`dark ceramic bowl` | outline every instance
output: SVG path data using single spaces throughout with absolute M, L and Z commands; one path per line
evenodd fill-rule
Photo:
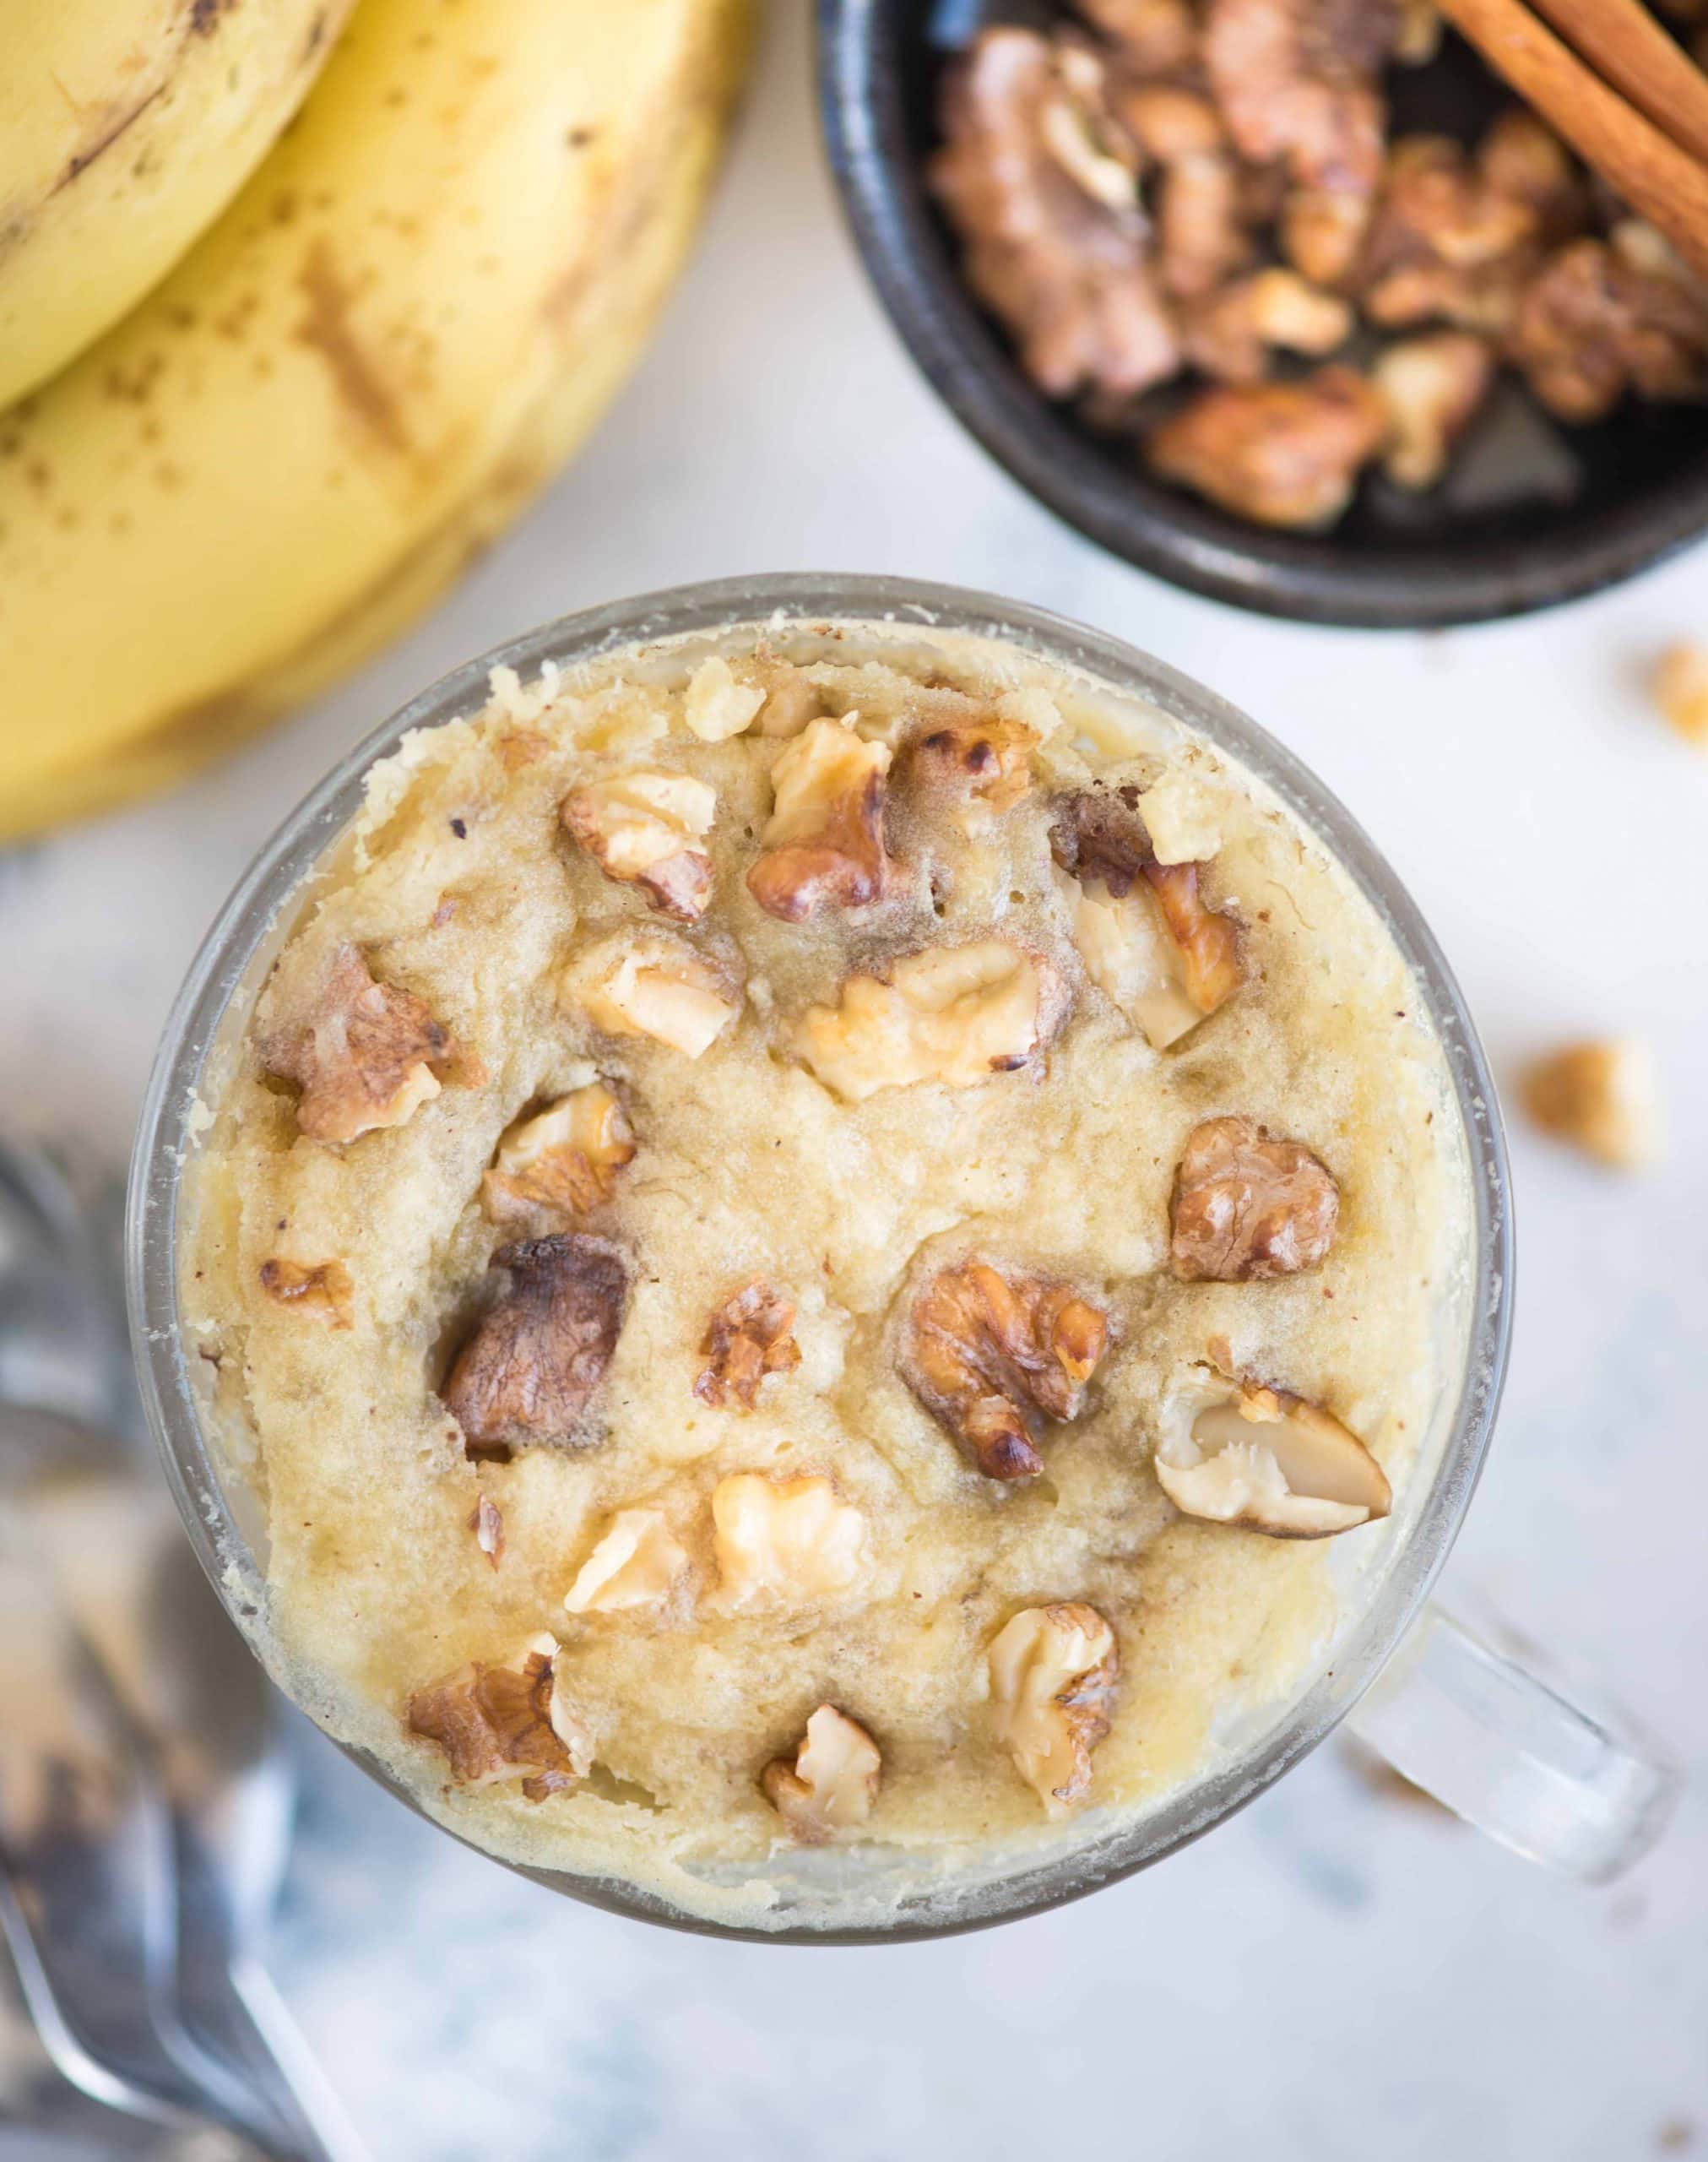
M 1434 627 L 1515 615 L 1578 597 L 1629 576 L 1708 530 L 1708 407 L 1656 407 L 1629 401 L 1604 425 L 1570 431 L 1542 422 L 1515 386 L 1504 388 L 1441 487 L 1419 497 L 1371 477 L 1332 532 L 1308 535 L 1260 529 L 1146 475 L 1131 441 L 1099 433 L 1029 383 L 1000 330 L 962 286 L 954 246 L 924 186 L 942 68 L 983 19 L 1038 19 L 1044 8 L 970 0 L 820 0 L 820 93 L 828 150 L 856 239 L 881 296 L 915 361 L 966 426 L 1020 483 L 1068 522 L 1116 554 L 1178 584 L 1257 611 L 1309 621 L 1376 627 Z M 1392 85 L 1396 128 L 1472 135 L 1507 97 L 1466 47 L 1452 41 L 1428 68 L 1398 71 Z

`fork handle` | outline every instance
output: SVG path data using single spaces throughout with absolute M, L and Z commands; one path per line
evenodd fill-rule
M 229 2024 L 238 2032 L 235 2035 L 266 2081 L 268 2094 L 291 2132 L 290 2162 L 372 2162 L 371 2154 L 327 2078 L 267 1969 L 253 1957 L 241 1954 L 230 1964 L 232 1996 L 227 2009 Z

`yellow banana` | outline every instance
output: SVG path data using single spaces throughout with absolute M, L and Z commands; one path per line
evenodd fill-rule
M 171 779 L 333 677 L 404 625 L 530 497 L 592 425 L 633 361 L 694 229 L 746 44 L 748 0 L 364 0 L 297 122 L 225 215 L 135 313 L 59 378 L 0 421 L 0 834 L 24 832 Z
M 352 0 L 0 0 L 0 407 L 44 380 L 117 321 L 172 265 L 247 179 L 300 103 L 328 53 Z

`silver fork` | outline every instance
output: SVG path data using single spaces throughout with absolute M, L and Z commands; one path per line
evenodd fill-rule
M 73 1815 L 26 1845 L 29 1874 L 18 1870 L 19 1814 L 0 1785 L 0 1832 L 14 1849 L 3 1930 L 44 2040 L 82 2091 L 163 2124 L 205 2108 L 274 2152 L 313 2162 L 366 2162 L 366 2154 L 261 1964 L 259 1948 L 285 1863 L 294 1784 L 263 1678 L 203 1580 L 160 1485 L 135 1465 L 117 1429 L 128 1368 L 112 1355 L 112 1317 L 95 1248 L 62 1181 L 39 1156 L 0 1144 L 0 1399 L 9 1395 L 0 1475 L 14 1495 L 11 1565 L 0 1577 L 20 1587 L 38 1622 L 36 1698 L 57 1692 L 79 1706 L 80 1756 L 51 1757 L 84 1800 L 104 1792 L 111 1848 Z M 115 1958 L 79 1957 L 92 1908 L 117 1920 Z M 16 1396 L 52 1391 L 78 1418 L 19 1410 Z M 68 1927 L 43 1927 L 57 1897 Z M 27 1749 L 13 1781 L 31 1770 Z

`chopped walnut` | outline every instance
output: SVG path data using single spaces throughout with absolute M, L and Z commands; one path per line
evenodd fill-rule
M 1185 336 L 1188 358 L 1203 372 L 1225 383 L 1256 383 L 1266 376 L 1272 351 L 1286 350 L 1318 357 L 1334 350 L 1349 338 L 1355 325 L 1352 307 L 1343 299 L 1315 287 L 1293 270 L 1272 266 L 1223 287 L 1187 316 Z
M 1371 383 L 1387 410 L 1389 434 L 1382 463 L 1390 480 L 1412 490 L 1432 487 L 1444 475 L 1450 449 L 1483 402 L 1495 376 L 1495 358 L 1488 341 L 1466 331 L 1445 330 L 1391 344 L 1371 368 Z
M 1006 1480 L 1033 1476 L 1044 1468 L 1037 1446 L 1045 1420 L 1070 1422 L 1082 1410 L 1087 1385 L 1107 1346 L 1107 1314 L 1061 1283 L 1017 1275 L 1006 1277 L 986 1263 L 976 1261 L 943 1269 L 929 1281 L 913 1302 L 903 1337 L 900 1363 L 903 1377 L 926 1410 L 958 1441 L 977 1469 L 987 1477 Z
M 1330 524 L 1349 503 L 1360 470 L 1382 446 L 1386 414 L 1380 399 L 1363 378 L 1347 367 L 1331 364 L 1297 381 L 1243 386 L 1217 386 L 1199 393 L 1144 438 L 1147 456 L 1154 470 L 1230 511 L 1266 524 L 1309 530 Z
M 556 1676 L 559 1648 L 553 1637 L 534 1637 L 505 1664 L 472 1662 L 459 1671 L 413 1693 L 408 1703 L 407 1722 L 409 1731 L 435 1743 L 445 1752 L 453 1779 L 477 1788 L 518 1779 L 526 1798 L 538 1801 L 585 1777 L 594 1763 L 592 1737 L 564 1700 Z
M 881 1089 L 930 1081 L 964 1088 L 1028 1066 L 1059 1024 L 1065 1008 L 1065 990 L 1045 961 L 1005 941 L 988 940 L 908 953 L 892 963 L 885 976 L 856 974 L 844 980 L 838 1007 L 811 1006 L 796 1027 L 794 1046 L 817 1079 L 849 1100 L 860 1100 Z
M 1338 1183 L 1315 1154 L 1299 1142 L 1274 1138 L 1250 1118 L 1228 1116 L 1202 1122 L 1190 1134 L 1178 1168 L 1173 1197 L 1171 1258 L 1174 1274 L 1184 1279 L 1241 1282 L 1287 1275 L 1319 1266 L 1331 1248 L 1338 1224 Z
M 987 1658 L 996 1733 L 1052 1817 L 1063 1816 L 1087 1797 L 1092 1784 L 1092 1752 L 1109 1730 L 1113 1699 L 1119 1675 L 1119 1656 L 1114 1630 L 1097 1610 L 1080 1603 L 1065 1603 L 1022 1611 L 1011 1618 L 990 1644 Z
M 1508 357 L 1523 370 L 1537 399 L 1563 420 L 1582 423 L 1603 418 L 1631 388 L 1651 400 L 1680 400 L 1708 394 L 1708 295 L 1667 268 L 1647 268 L 1606 242 L 1586 238 L 1571 242 L 1554 253 L 1524 294 L 1507 347 Z
M 1493 171 L 1450 138 L 1424 135 L 1401 138 L 1387 155 L 1380 204 L 1357 272 L 1364 312 L 1377 323 L 1394 327 L 1436 318 L 1493 334 L 1503 333 L 1515 314 L 1524 281 L 1534 269 L 1548 207 L 1520 188 L 1535 189 L 1540 176 L 1521 169 L 1526 147 L 1511 133 L 1490 138 Z
M 694 1060 L 699 1058 L 740 1012 L 740 997 L 722 970 L 685 942 L 659 932 L 607 942 L 572 963 L 561 980 L 559 999 L 580 1007 L 594 1026 L 610 1035 L 647 1035 Z
M 1209 294 L 1252 261 L 1255 249 L 1244 211 L 1244 193 L 1239 169 L 1233 158 L 1217 150 L 1185 156 L 1164 166 L 1156 187 L 1157 258 L 1164 291 L 1175 300 L 1188 301 Z
M 1118 395 L 1133 394 L 1174 372 L 1179 349 L 1148 263 L 1147 225 L 1133 177 L 1130 201 L 1112 208 L 1103 162 L 1097 191 L 1087 192 L 1083 171 L 1063 164 L 1060 145 L 1071 133 L 1095 146 L 1101 160 L 1120 157 L 1120 134 L 1087 97 L 1082 69 L 1064 75 L 1057 46 L 1027 30 L 1003 26 L 985 31 L 952 73 L 944 104 L 944 144 L 930 164 L 930 183 L 965 245 L 964 268 L 971 290 L 1013 333 L 1026 372 L 1049 394 L 1065 397 L 1084 384 Z
M 1065 874 L 1074 943 L 1094 982 L 1136 1020 L 1154 1048 L 1165 1049 L 1226 1002 L 1242 981 L 1239 927 L 1233 919 L 1206 906 L 1199 891 L 1201 862 L 1159 863 L 1142 822 L 1136 790 L 1085 790 L 1066 798 L 1049 834 L 1053 859 Z
M 1239 150 L 1261 165 L 1283 160 L 1294 186 L 1315 208 L 1305 248 L 1291 255 L 1295 265 L 1316 283 L 1335 283 L 1352 264 L 1380 177 L 1385 106 L 1375 79 L 1391 38 L 1393 25 L 1386 8 L 1348 0 L 1208 0 L 1203 49 L 1211 85 Z
M 1533 215 L 1539 237 L 1551 244 L 1579 230 L 1590 212 L 1583 174 L 1568 148 L 1536 114 L 1524 107 L 1514 106 L 1494 121 L 1478 149 L 1477 163 L 1484 180 L 1497 193 L 1527 206 Z
M 1679 734 L 1692 742 L 1708 745 L 1708 647 L 1686 643 L 1674 645 L 1663 655 L 1655 668 L 1652 682 L 1653 696 L 1661 712 Z
M 1657 1123 L 1651 1061 L 1646 1046 L 1633 1039 L 1587 1040 L 1572 1044 L 1532 1062 L 1521 1076 L 1521 1097 L 1526 1114 L 1541 1130 L 1570 1143 L 1608 1168 L 1628 1171 L 1640 1168 L 1653 1155 Z
M 848 723 L 824 719 L 814 720 L 780 752 L 771 772 L 774 806 L 762 837 L 764 850 L 747 873 L 748 889 L 766 912 L 789 922 L 805 921 L 827 906 L 852 910 L 883 899 L 888 867 L 884 843 L 886 777 L 892 756 L 887 746 L 861 738 Z
M 1400 0 L 1400 18 L 1394 36 L 1391 57 L 1399 65 L 1421 68 L 1434 59 L 1440 49 L 1445 28 L 1444 19 L 1432 0 Z
M 793 1303 L 766 1283 L 755 1280 L 731 1296 L 712 1317 L 699 1350 L 708 1363 L 694 1384 L 694 1394 L 713 1407 L 722 1407 L 731 1397 L 749 1410 L 755 1406 L 761 1384 L 768 1374 L 790 1372 L 800 1364 L 800 1350 L 793 1334 L 795 1310 Z
M 347 942 L 335 948 L 317 997 L 305 1019 L 274 1032 L 259 1046 L 265 1070 L 300 1087 L 296 1124 L 306 1137 L 329 1143 L 348 1143 L 372 1130 L 403 1125 L 420 1105 L 439 1094 L 442 1082 L 454 1071 L 472 1080 L 471 1062 L 420 997 L 374 979 L 359 948 Z
M 645 1507 L 618 1510 L 577 1574 L 562 1604 L 572 1613 L 624 1611 L 664 1601 L 690 1557 L 675 1536 L 663 1512 Z
M 690 845 L 709 832 L 717 811 L 715 793 L 709 785 L 680 772 L 635 771 L 586 784 L 566 796 L 559 812 L 565 828 L 613 880 L 639 884 L 654 909 L 683 921 L 697 921 L 711 898 L 713 872 L 709 856 Z
M 1143 82 L 1114 92 L 1112 105 L 1120 123 L 1160 173 L 1154 185 L 1158 265 L 1163 285 L 1169 294 L 1183 299 L 1205 295 L 1250 261 L 1255 249 L 1241 170 L 1228 153 L 1226 132 L 1214 106 L 1206 98 L 1178 84 Z
M 1250 1381 L 1236 1381 L 1206 1366 L 1196 1367 L 1166 1402 L 1154 1465 L 1163 1491 L 1184 1513 L 1211 1521 L 1238 1524 L 1277 1537 L 1311 1538 L 1330 1536 L 1388 1514 L 1392 1496 L 1385 1474 L 1360 1440 L 1325 1410 L 1289 1393 Z
M 811 1715 L 793 1761 L 783 1757 L 768 1763 L 760 1776 L 761 1787 L 797 1841 L 819 1845 L 867 1821 L 876 1800 L 881 1771 L 881 1753 L 865 1729 L 832 1705 L 825 1703 Z
M 750 727 L 766 702 L 766 692 L 761 686 L 737 680 L 726 659 L 715 655 L 705 660 L 692 674 L 684 693 L 684 718 L 690 732 L 703 741 L 719 742 L 744 732 Z
M 635 1136 L 618 1099 L 603 1083 L 595 1082 L 568 1092 L 537 1114 L 513 1123 L 502 1138 L 492 1167 L 483 1176 L 481 1192 L 485 1212 L 494 1223 L 511 1223 L 544 1211 L 572 1221 L 591 1214 L 612 1197 L 617 1173 L 636 1153 Z
M 505 1531 L 502 1513 L 488 1494 L 482 1492 L 469 1520 L 469 1527 L 474 1534 L 477 1545 L 496 1570 L 502 1564 L 505 1546 Z
M 832 1596 L 849 1589 L 860 1577 L 865 1520 L 860 1510 L 841 1499 L 830 1479 L 815 1475 L 777 1480 L 753 1472 L 720 1480 L 712 1496 L 714 1553 L 724 1594 L 737 1607 L 760 1602 L 797 1602 Z
M 1000 813 L 1026 796 L 1032 785 L 1031 755 L 1041 739 L 1036 731 L 1022 721 L 992 713 L 977 721 L 934 726 L 914 740 L 908 755 L 908 775 L 926 788 L 958 800 L 963 809 L 976 807 L 981 812 Z
M 274 1257 L 262 1263 L 258 1279 L 269 1299 L 339 1330 L 351 1328 L 354 1282 L 347 1265 L 339 1259 L 311 1265 Z
M 479 1322 L 457 1355 L 442 1393 L 473 1452 L 502 1450 L 540 1440 L 580 1440 L 588 1408 L 612 1356 L 623 1317 L 628 1281 L 623 1265 L 609 1247 L 582 1234 L 559 1234 L 500 1247 L 491 1266 L 509 1272 L 509 1287 Z
M 1079 11 L 1116 41 L 1120 62 L 1123 70 L 1142 79 L 1176 76 L 1190 69 L 1198 59 L 1199 28 L 1192 0 L 1078 0 Z

